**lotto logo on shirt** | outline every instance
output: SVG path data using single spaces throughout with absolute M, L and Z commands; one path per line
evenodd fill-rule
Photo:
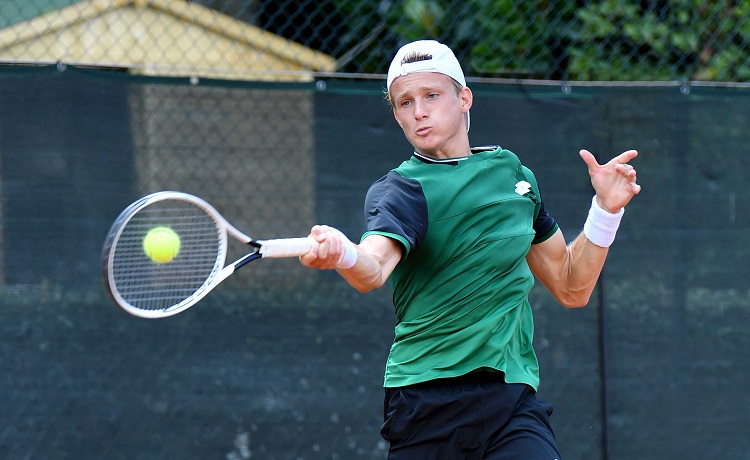
M 524 181 L 519 181 L 515 186 L 515 192 L 520 195 L 522 196 L 529 192 L 531 190 L 531 186 L 528 182 Z

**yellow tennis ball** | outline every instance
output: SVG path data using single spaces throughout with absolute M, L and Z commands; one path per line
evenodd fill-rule
M 147 256 L 151 258 L 154 262 L 161 263 L 165 263 L 170 261 L 176 257 L 180 249 L 180 238 L 171 228 L 162 226 L 151 229 L 146 235 L 143 241 L 143 249 Z

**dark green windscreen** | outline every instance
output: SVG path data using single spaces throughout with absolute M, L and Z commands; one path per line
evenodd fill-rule
M 3 458 L 90 459 L 180 458 L 263 459 L 383 459 L 388 446 L 378 437 L 382 415 L 382 373 L 395 322 L 387 289 L 360 295 L 333 273 L 305 269 L 295 260 L 258 261 L 248 265 L 191 310 L 160 321 L 129 317 L 107 299 L 101 278 L 100 251 L 107 230 L 122 209 L 141 196 L 157 190 L 180 190 L 204 197 L 241 230 L 257 238 L 305 236 L 314 223 L 332 224 L 357 241 L 364 229 L 362 205 L 367 186 L 411 153 L 382 96 L 382 83 L 329 81 L 306 84 L 247 84 L 130 77 L 122 74 L 69 69 L 12 67 L 0 70 L 0 429 L 0 453 Z M 476 85 L 470 136 L 473 145 L 498 144 L 515 152 L 537 175 L 546 207 L 571 241 L 582 228 L 593 192 L 578 150 L 586 147 L 605 161 L 631 147 L 642 153 L 634 162 L 644 191 L 629 205 L 597 290 L 586 309 L 565 310 L 539 285 L 531 292 L 537 327 L 535 345 L 542 365 L 540 397 L 554 404 L 553 425 L 565 459 L 628 459 L 743 458 L 750 449 L 746 422 L 750 400 L 742 395 L 750 374 L 750 263 L 750 192 L 744 179 L 750 166 L 750 93 L 747 89 L 605 88 Z

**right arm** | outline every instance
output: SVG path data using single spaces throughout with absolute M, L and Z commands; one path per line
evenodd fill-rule
M 369 235 L 358 245 L 349 242 L 343 234 L 337 230 L 327 226 L 314 226 L 309 236 L 319 243 L 310 250 L 307 254 L 300 257 L 300 261 L 304 266 L 325 270 L 336 269 L 343 278 L 353 287 L 359 291 L 364 293 L 383 286 L 402 257 L 403 247 L 394 239 L 379 235 Z M 338 267 L 345 253 L 347 244 L 352 244 L 356 252 L 356 261 L 353 266 L 346 268 Z

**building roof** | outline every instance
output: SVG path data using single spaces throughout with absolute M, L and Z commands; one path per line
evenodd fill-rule
M 0 62 L 21 63 L 48 63 L 63 62 L 76 65 L 129 68 L 132 72 L 150 75 L 176 75 L 255 80 L 311 80 L 313 72 L 332 72 L 337 67 L 332 57 L 197 4 L 182 0 L 85 0 L 20 21 L 29 11 L 18 11 L 15 17 L 20 20 L 0 30 Z
M 25 2 L 15 1 L 4 1 L 0 2 L 0 29 L 31 19 L 41 14 L 56 10 L 71 5 L 81 0 L 34 0 Z

